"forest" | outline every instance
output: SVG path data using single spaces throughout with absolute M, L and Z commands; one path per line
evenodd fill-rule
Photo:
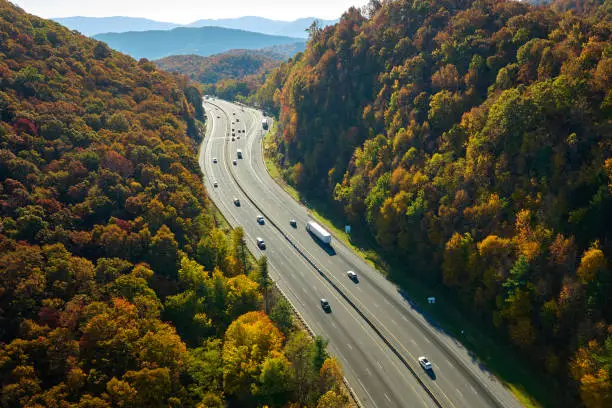
M 342 407 L 349 401 L 342 384 L 343 372 L 337 360 L 327 353 L 325 339 L 311 337 L 295 322 L 291 305 L 275 292 L 268 273 L 266 257 L 256 260 L 248 252 L 242 228 L 230 230 L 211 204 L 202 184 L 195 151 L 205 125 L 200 89 L 186 78 L 161 71 L 147 59 L 135 60 L 53 22 L 32 16 L 5 0 L 0 0 L 0 407 L 60 407 L 67 408 L 142 407 Z
M 350 8 L 335 26 L 311 31 L 307 49 L 272 72 L 254 97 L 259 104 L 278 115 L 277 160 L 287 181 L 306 198 L 321 200 L 340 210 L 346 222 L 367 231 L 385 257 L 402 266 L 400 273 L 445 291 L 463 313 L 506 340 L 512 352 L 534 371 L 558 384 L 558 399 L 568 406 L 605 407 L 612 406 L 612 194 L 612 17 L 610 1 L 557 1 L 536 7 L 525 2 L 485 0 L 372 0 L 362 9 Z
M 262 86 L 268 73 L 280 65 L 285 55 L 263 49 L 261 50 L 232 50 L 227 52 L 206 57 L 195 55 L 177 55 L 155 60 L 154 63 L 162 70 L 179 73 L 187 76 L 191 79 L 200 83 L 203 94 L 212 94 L 227 100 L 240 100 L 244 101 Z

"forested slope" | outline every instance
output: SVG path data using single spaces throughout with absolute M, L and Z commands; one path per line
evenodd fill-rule
M 213 94 L 228 100 L 234 100 L 239 97 L 244 98 L 255 92 L 264 82 L 267 73 L 279 66 L 284 56 L 263 50 L 232 50 L 227 52 L 206 57 L 195 55 L 177 55 L 155 60 L 155 64 L 161 69 L 186 75 L 202 84 L 203 92 Z
M 372 0 L 364 12 L 351 8 L 337 25 L 314 33 L 306 51 L 271 74 L 256 96 L 261 103 L 279 113 L 278 158 L 288 180 L 305 195 L 338 203 L 353 226 L 365 224 L 387 256 L 407 265 L 402 273 L 449 289 L 466 314 L 494 326 L 513 345 L 515 353 L 563 384 L 565 402 L 572 406 L 579 391 L 583 403 L 594 408 L 612 404 L 612 281 L 610 232 L 612 228 L 612 50 L 610 17 L 603 2 L 584 16 L 556 10 L 513 1 L 401 0 L 382 2 Z
M 219 229 L 202 183 L 194 148 L 204 120 L 200 91 L 184 79 L 159 71 L 148 60 L 137 61 L 111 50 L 104 44 L 73 33 L 58 24 L 31 16 L 6 1 L 0 1 L 0 407 L 164 407 L 281 406 L 293 402 L 315 406 L 321 395 L 320 407 L 341 406 L 347 401 L 340 388 L 342 373 L 336 361 L 325 353 L 325 340 L 312 340 L 292 325 L 291 307 L 277 296 L 267 300 L 271 318 L 262 311 L 263 296 L 269 294 L 265 259 L 256 265 L 249 257 L 241 228 L 229 232 Z

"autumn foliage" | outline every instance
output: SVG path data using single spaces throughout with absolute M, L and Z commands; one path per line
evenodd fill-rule
M 284 355 L 292 338 L 302 336 L 291 324 L 291 312 L 282 301 L 269 302 L 283 335 L 261 310 L 265 293 L 256 282 L 256 265 L 248 256 L 242 230 L 227 231 L 218 227 L 203 185 L 194 149 L 204 127 L 200 91 L 185 79 L 160 71 L 147 60 L 136 61 L 50 21 L 31 16 L 6 1 L 0 1 L 0 407 L 219 407 L 236 402 L 243 406 L 278 406 L 307 400 L 312 404 L 337 384 L 315 389 L 306 396 L 294 392 L 292 357 Z M 237 346 L 250 351 L 249 370 L 242 371 L 243 362 L 234 351 Z M 306 337 L 305 349 L 315 350 L 315 341 Z M 314 384 L 320 375 L 312 369 L 308 375 Z M 242 337 L 240 327 L 250 334 Z
M 371 1 L 363 10 L 349 9 L 338 24 L 313 34 L 306 51 L 272 73 L 257 94 L 258 101 L 279 114 L 278 157 L 286 179 L 306 195 L 336 205 L 355 229 L 367 230 L 393 261 L 406 266 L 403 272 L 434 285 L 443 284 L 467 314 L 496 329 L 535 370 L 556 378 L 571 397 L 579 394 L 588 406 L 605 406 L 610 400 L 610 350 L 602 345 L 610 343 L 612 278 L 610 236 L 612 229 L 611 137 L 612 68 L 610 16 L 602 2 L 589 2 L 597 12 L 584 15 L 560 11 L 560 1 L 554 9 L 513 1 Z M 587 369 L 573 369 L 574 364 L 590 361 Z

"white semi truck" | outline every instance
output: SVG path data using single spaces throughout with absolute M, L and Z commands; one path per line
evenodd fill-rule
M 317 223 L 313 221 L 308 221 L 306 225 L 306 230 L 312 234 L 319 239 L 322 243 L 327 244 L 331 244 L 332 237 L 330 233 L 325 230 L 322 226 Z

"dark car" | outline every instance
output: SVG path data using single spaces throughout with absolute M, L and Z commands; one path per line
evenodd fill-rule
M 329 303 L 327 299 L 322 298 L 320 301 L 321 305 L 321 306 L 325 312 L 329 313 L 331 312 L 331 308 Z
M 257 245 L 261 250 L 266 249 L 266 245 L 263 239 L 259 237 L 256 238 L 257 244 Z
M 290 219 L 290 221 L 289 222 L 291 226 L 295 228 L 297 227 L 297 223 L 295 219 Z

